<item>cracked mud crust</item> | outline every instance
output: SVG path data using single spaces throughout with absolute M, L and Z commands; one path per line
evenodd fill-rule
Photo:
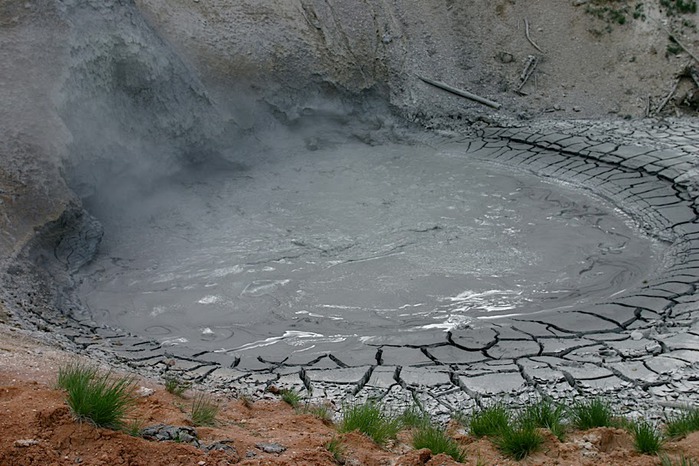
M 452 144 L 483 158 L 588 188 L 617 204 L 647 231 L 668 245 L 669 253 L 660 273 L 638 289 L 622 291 L 603 302 L 538 315 L 511 317 L 483 325 L 445 332 L 437 340 L 433 334 L 407 345 L 385 343 L 342 354 L 315 355 L 304 361 L 302 355 L 284 355 L 199 351 L 182 346 L 168 346 L 54 312 L 47 301 L 42 315 L 29 312 L 27 319 L 60 331 L 55 337 L 73 350 L 154 376 L 174 375 L 224 393 L 261 396 L 270 385 L 295 389 L 312 399 L 340 403 L 355 400 L 378 399 L 398 409 L 417 403 L 439 418 L 446 419 L 453 410 L 469 410 L 493 399 L 503 399 L 515 405 L 542 394 L 562 401 L 581 396 L 614 396 L 622 412 L 650 413 L 657 418 L 663 408 L 699 403 L 696 372 L 699 361 L 699 297 L 695 285 L 699 269 L 699 221 L 696 208 L 697 127 L 690 121 L 675 121 L 670 126 L 662 123 L 593 125 L 565 123 L 546 128 L 486 128 L 467 138 L 454 138 Z M 20 294 L 21 284 L 7 282 L 16 302 L 29 310 L 37 309 L 37 296 Z M 629 145 L 628 140 L 639 140 L 640 145 Z M 61 248 L 73 243 L 62 239 Z
M 1 364 L 15 364 L 1 373 L 4 393 L 21 393 L 27 377 L 48 384 L 57 366 L 68 357 L 58 349 L 159 380 L 173 375 L 221 394 L 264 398 L 267 387 L 294 388 L 309 399 L 340 403 L 376 399 L 396 410 L 417 403 L 442 421 L 455 409 L 466 411 L 495 399 L 518 405 L 545 394 L 559 400 L 596 396 L 612 397 L 622 412 L 658 419 L 664 410 L 699 403 L 699 206 L 699 125 L 695 119 L 572 121 L 577 117 L 606 118 L 611 115 L 642 118 L 649 103 L 657 106 L 687 63 L 686 54 L 666 54 L 667 34 L 656 20 L 617 26 L 609 35 L 591 33 L 600 21 L 584 13 L 584 2 L 451 2 L 413 2 L 410 7 L 375 0 L 362 5 L 341 1 L 195 2 L 9 0 L 0 7 L 0 58 L 9 65 L 0 89 L 5 105 L 0 110 L 0 321 L 34 331 L 43 344 L 16 342 L 12 327 L 0 328 Z M 229 143 L 221 134 L 241 135 L 256 127 L 256 106 L 239 95 L 253 94 L 279 120 L 293 124 L 305 111 L 339 107 L 343 118 L 368 115 L 377 132 L 352 132 L 352 137 L 373 145 L 391 138 L 394 125 L 420 124 L 446 135 L 452 145 L 477 156 L 589 189 L 620 208 L 670 251 L 661 271 L 640 288 L 625 290 L 602 302 L 548 314 L 511 318 L 477 327 L 436 333 L 410 343 L 369 345 L 352 352 L 315 356 L 201 351 L 163 344 L 94 323 L 71 298 L 75 285 L 72 272 L 91 257 L 103 231 L 84 210 L 77 196 L 89 196 L 89 186 L 69 189 L 65 170 L 80 157 L 109 158 L 116 144 L 126 166 L 153 147 L 185 157 L 194 148 L 208 154 Z M 503 102 L 499 114 L 424 85 L 419 73 Z M 524 97 L 512 92 L 532 48 L 522 33 L 526 16 L 534 39 L 545 53 Z M 687 88 L 668 104 L 663 115 L 679 113 Z M 689 28 L 679 38 L 695 50 L 699 33 Z M 111 117 L 115 140 L 94 136 Z M 62 406 L 57 395 L 43 392 L 55 410 Z M 26 421 L 24 412 L 9 411 L 5 419 Z M 373 117 L 387 109 L 398 114 L 397 119 Z M 76 462 L 70 450 L 61 451 L 63 462 Z M 156 168 L 169 169 L 173 158 L 164 158 Z M 17 409 L 17 399 L 10 398 L 4 409 Z M 13 431 L 21 424 L 8 424 L 3 431 Z
M 66 405 L 64 394 L 54 388 L 57 368 L 77 357 L 43 343 L 27 332 L 1 327 L 3 341 L 0 354 L 0 463 L 20 466 L 36 464 L 85 465 L 143 464 L 156 465 L 295 465 L 300 464 L 320 466 L 337 464 L 325 445 L 334 438 L 341 442 L 343 464 L 419 466 L 456 465 L 454 461 L 443 455 L 434 456 L 427 450 L 410 449 L 410 430 L 402 431 L 395 440 L 382 449 L 357 431 L 339 435 L 333 425 L 307 414 L 300 414 L 270 394 L 252 403 L 220 396 L 221 411 L 214 427 L 192 427 L 188 414 L 192 393 L 187 393 L 185 398 L 174 397 L 152 381 L 138 380 L 142 395 L 130 415 L 148 439 L 140 438 L 74 421 Z M 614 465 L 649 466 L 658 464 L 657 457 L 635 453 L 630 435 L 621 429 L 601 428 L 569 433 L 563 443 L 546 433 L 543 449 L 521 462 L 503 457 L 489 440 L 469 437 L 460 426 L 450 424 L 449 433 L 466 451 L 466 464 L 497 464 L 507 466 L 520 464 L 555 465 Z M 699 454 L 699 433 L 694 433 L 681 440 L 666 444 L 664 452 L 672 457 L 696 458 Z M 172 440 L 171 433 L 178 433 L 177 441 Z

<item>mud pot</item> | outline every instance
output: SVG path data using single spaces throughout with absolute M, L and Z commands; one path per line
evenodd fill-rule
M 200 350 L 259 355 L 271 360 L 302 353 L 313 358 L 330 353 L 343 360 L 343 353 L 369 345 L 410 345 L 416 341 L 442 343 L 448 330 L 480 327 L 483 320 L 499 322 L 509 317 L 548 314 L 597 303 L 636 287 L 657 274 L 665 248 L 642 232 L 627 215 L 606 200 L 583 189 L 479 160 L 470 155 L 467 144 L 432 146 L 343 144 L 318 150 L 270 154 L 247 165 L 189 172 L 123 195 L 117 182 L 104 186 L 89 209 L 104 226 L 105 234 L 97 258 L 81 272 L 80 298 L 95 321 L 158 341 L 165 346 L 180 345 Z

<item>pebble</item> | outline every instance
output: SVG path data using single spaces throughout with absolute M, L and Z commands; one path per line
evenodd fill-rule
M 153 395 L 155 391 L 152 388 L 144 387 L 143 386 L 136 390 L 136 394 L 141 397 L 147 397 Z
M 274 453 L 278 454 L 284 452 L 286 449 L 286 447 L 280 444 L 276 443 L 257 443 L 256 447 L 266 453 Z
M 39 444 L 39 440 L 33 439 L 18 439 L 20 440 L 15 440 L 14 445 L 16 447 L 27 447 Z
M 651 354 L 653 355 L 657 355 L 662 353 L 662 346 L 657 342 L 653 342 L 645 346 L 646 351 Z

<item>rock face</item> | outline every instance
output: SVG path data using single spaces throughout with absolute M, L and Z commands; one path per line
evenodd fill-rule
M 176 171 L 181 163 L 210 163 L 231 147 L 240 146 L 251 131 L 281 123 L 289 124 L 308 114 L 334 115 L 342 123 L 363 119 L 377 127 L 391 125 L 388 111 L 428 125 L 456 126 L 475 119 L 497 120 L 508 117 L 536 116 L 553 108 L 553 116 L 598 116 L 613 112 L 642 116 L 649 95 L 660 101 L 683 60 L 662 54 L 668 38 L 651 20 L 666 17 L 653 2 L 645 2 L 644 18 L 613 27 L 569 2 L 526 5 L 511 1 L 447 2 L 429 1 L 392 4 L 381 0 L 362 2 L 299 0 L 172 2 L 161 0 L 56 1 L 40 0 L 31 3 L 7 0 L 0 9 L 3 78 L 0 94 L 5 104 L 0 112 L 0 181 L 6 214 L 1 221 L 0 249 L 3 257 L 15 256 L 30 237 L 33 229 L 59 217 L 74 195 L 64 184 L 66 180 L 82 200 L 90 199 L 94 185 L 109 182 L 115 173 L 127 173 L 147 184 L 152 174 Z M 504 104 L 498 112 L 431 87 L 420 80 L 420 76 L 445 82 Z M 525 96 L 512 92 L 518 87 L 523 66 L 531 54 L 542 55 Z M 525 40 L 524 18 L 541 53 Z M 691 46 L 696 36 L 681 37 Z

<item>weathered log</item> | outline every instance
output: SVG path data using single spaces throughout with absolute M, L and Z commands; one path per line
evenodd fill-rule
M 477 95 L 467 91 L 455 88 L 444 83 L 419 76 L 416 76 L 421 80 L 426 83 L 446 91 L 465 98 L 482 104 L 496 109 L 501 109 L 501 104 L 488 99 Z
M 654 111 L 654 115 L 656 115 L 660 113 L 674 95 L 678 87 L 681 78 L 677 78 L 674 83 L 672 88 L 668 94 Z

